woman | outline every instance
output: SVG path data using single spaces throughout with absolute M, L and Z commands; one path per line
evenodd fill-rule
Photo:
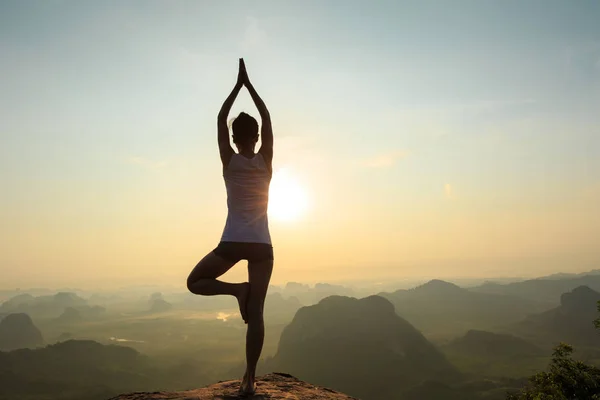
M 270 115 L 264 103 L 249 80 L 243 59 L 240 59 L 237 83 L 225 101 L 218 115 L 217 127 L 219 148 L 227 194 L 228 215 L 221 240 L 217 247 L 200 261 L 192 271 L 187 280 L 187 287 L 192 293 L 202 295 L 231 295 L 237 298 L 242 318 L 247 325 L 246 346 L 246 355 L 247 367 L 239 390 L 245 394 L 252 394 L 256 391 L 255 380 L 256 368 L 263 345 L 264 335 L 263 307 L 273 267 L 274 258 L 267 218 L 268 192 L 272 174 L 273 138 Z M 232 124 L 233 141 L 238 150 L 237 154 L 230 145 L 227 120 L 232 105 L 242 86 L 246 86 L 260 114 L 262 121 L 261 129 L 262 143 L 259 150 L 255 153 L 255 147 L 259 138 L 257 121 L 242 111 Z M 249 281 L 242 283 L 227 283 L 217 279 L 240 260 L 247 260 Z

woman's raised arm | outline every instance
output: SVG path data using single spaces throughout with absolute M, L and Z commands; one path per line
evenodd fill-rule
M 224 102 L 218 114 L 217 121 L 218 143 L 221 158 L 223 165 L 227 165 L 234 151 L 230 144 L 229 133 L 229 129 L 227 121 L 230 110 L 238 94 L 244 83 L 242 78 L 245 74 L 245 68 L 243 74 L 242 71 L 243 62 L 240 58 L 238 77 L 236 84 L 231 92 Z
M 249 79 L 243 59 L 240 59 L 240 73 L 242 77 L 244 85 L 246 86 L 253 101 L 258 110 L 261 117 L 261 146 L 259 151 L 270 165 L 272 161 L 273 155 L 273 134 L 270 114 L 264 102 L 258 94 Z

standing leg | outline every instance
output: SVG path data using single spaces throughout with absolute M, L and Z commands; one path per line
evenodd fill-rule
M 195 294 L 208 296 L 217 295 L 231 295 L 237 298 L 243 320 L 247 323 L 247 315 L 246 308 L 250 286 L 249 282 L 239 283 L 230 283 L 221 281 L 216 279 L 227 272 L 236 263 L 225 259 L 211 252 L 202 259 L 191 272 L 187 280 L 187 286 L 189 291 Z
M 247 368 L 242 383 L 241 391 L 248 393 L 254 393 L 255 387 L 256 367 L 262 350 L 264 339 L 264 323 L 263 316 L 264 304 L 273 268 L 273 260 L 266 260 L 258 262 L 248 262 L 250 289 L 247 307 L 248 313 L 248 325 L 246 339 L 246 352 Z

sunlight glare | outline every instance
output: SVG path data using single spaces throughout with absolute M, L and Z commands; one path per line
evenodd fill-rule
M 305 214 L 308 207 L 308 198 L 306 192 L 300 183 L 285 169 L 282 169 L 274 172 L 270 187 L 268 212 L 269 216 L 281 221 L 293 221 L 298 219 Z

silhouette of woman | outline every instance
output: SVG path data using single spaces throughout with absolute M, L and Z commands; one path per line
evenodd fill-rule
M 209 296 L 214 295 L 231 295 L 237 298 L 242 318 L 247 325 L 246 344 L 246 356 L 247 366 L 240 389 L 243 394 L 254 394 L 256 388 L 255 381 L 256 367 L 263 347 L 264 333 L 263 308 L 272 272 L 274 260 L 267 215 L 268 193 L 272 175 L 273 137 L 270 115 L 266 106 L 255 90 L 248 77 L 243 59 L 240 58 L 238 78 L 232 91 L 223 104 L 217 119 L 218 142 L 227 194 L 228 215 L 220 243 L 194 267 L 187 280 L 187 287 L 194 294 Z M 227 120 L 232 105 L 242 86 L 246 86 L 259 112 L 262 122 L 261 128 L 262 142 L 260 149 L 255 154 L 255 147 L 259 138 L 257 120 L 242 111 L 232 124 L 233 141 L 238 150 L 237 154 L 230 145 Z M 242 283 L 227 283 L 217 279 L 241 260 L 247 260 L 249 281 Z

